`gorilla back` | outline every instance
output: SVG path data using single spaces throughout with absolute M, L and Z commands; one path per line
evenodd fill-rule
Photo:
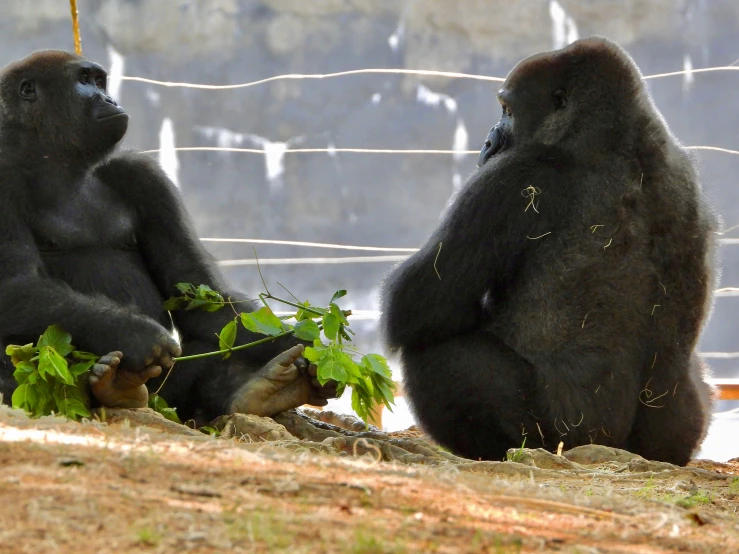
M 478 166 L 422 249 L 392 271 L 384 283 L 382 329 L 390 349 L 400 352 L 406 390 L 416 417 L 433 438 L 455 452 L 471 458 L 502 459 L 508 448 L 521 446 L 555 448 L 561 439 L 567 448 L 592 442 L 628 449 L 650 459 L 686 464 L 705 435 L 713 397 L 694 349 L 709 310 L 716 277 L 713 255 L 716 219 L 704 200 L 691 159 L 669 130 L 651 101 L 637 66 L 621 48 L 603 38 L 591 38 L 523 60 L 511 71 L 497 95 L 503 114 L 483 145 Z

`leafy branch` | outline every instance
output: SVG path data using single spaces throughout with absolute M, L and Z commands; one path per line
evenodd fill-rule
M 196 355 L 174 358 L 177 362 L 218 355 L 228 358 L 232 352 L 256 346 L 289 335 L 313 344 L 305 349 L 304 357 L 317 366 L 317 379 L 322 386 L 330 380 L 338 382 L 337 395 L 341 396 L 348 385 L 352 390 L 352 409 L 366 422 L 377 405 L 384 405 L 392 411 L 395 386 L 386 359 L 378 354 L 361 355 L 350 345 L 352 332 L 347 318 L 352 312 L 341 309 L 336 301 L 346 295 L 346 290 L 339 290 L 332 297 L 327 307 L 323 308 L 312 306 L 309 302 L 291 301 L 266 292 L 258 296 L 264 306 L 252 312 L 237 312 L 233 320 L 226 324 L 218 334 L 220 350 Z M 206 285 L 195 286 L 188 283 L 179 283 L 176 288 L 183 294 L 166 300 L 165 305 L 168 309 L 202 309 L 210 312 L 235 304 Z M 247 330 L 257 334 L 266 335 L 263 339 L 236 346 L 239 324 Z M 278 318 L 268 304 L 267 299 L 295 308 L 295 312 Z M 354 356 L 362 356 L 358 361 Z M 293 320 L 294 324 L 286 323 Z

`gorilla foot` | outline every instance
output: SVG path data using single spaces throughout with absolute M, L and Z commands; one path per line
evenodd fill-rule
M 161 375 L 161 366 L 149 366 L 144 371 L 138 372 L 123 370 L 119 368 L 123 356 L 121 352 L 115 351 L 102 356 L 92 368 L 88 381 L 91 392 L 102 406 L 113 408 L 140 408 L 148 406 L 148 391 L 145 383 L 150 379 Z
M 335 397 L 337 384 L 332 381 L 321 386 L 316 377 L 316 366 L 307 362 L 302 356 L 304 349 L 304 345 L 296 345 L 275 357 L 238 389 L 234 395 L 229 406 L 229 413 L 241 413 L 269 417 L 281 412 L 307 404 L 318 406 L 327 405 L 327 399 Z

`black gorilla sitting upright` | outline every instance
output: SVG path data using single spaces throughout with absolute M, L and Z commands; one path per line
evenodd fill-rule
M 406 391 L 420 424 L 439 442 L 465 457 L 501 460 L 507 448 L 521 446 L 555 448 L 561 439 L 567 448 L 592 442 L 631 450 L 647 458 L 685 465 L 706 433 L 712 398 L 703 367 L 694 350 L 709 309 L 716 278 L 713 255 L 716 219 L 703 198 L 691 160 L 669 131 L 650 98 L 637 67 L 626 53 L 606 39 L 592 38 L 525 59 L 511 71 L 497 96 L 504 112 L 480 154 L 479 168 L 468 180 L 438 228 L 420 251 L 391 272 L 384 286 L 382 326 L 390 348 L 400 350 Z
M 255 302 L 226 288 L 221 275 L 200 244 L 174 186 L 156 164 L 141 154 L 110 155 L 127 130 L 128 116 L 106 93 L 106 73 L 101 67 L 78 56 L 58 51 L 43 51 L 7 66 L 0 74 L 0 340 L 4 344 L 34 342 L 49 324 L 58 324 L 71 334 L 76 347 L 104 355 L 91 376 L 92 389 L 102 404 L 129 407 L 145 404 L 147 395 L 143 384 L 171 366 L 173 356 L 218 350 L 217 332 L 234 316 L 228 309 L 220 312 L 178 311 L 172 313 L 183 347 L 171 336 L 169 315 L 162 309 L 162 300 L 176 293 L 175 283 L 206 284 L 230 296 L 246 312 Z M 197 416 L 205 419 L 235 411 L 269 415 L 306 403 L 323 405 L 336 391 L 333 383 L 320 387 L 302 357 L 303 345 L 290 337 L 233 354 L 227 362 L 213 357 L 180 363 L 160 394 L 186 418 Z M 0 360 L 0 391 L 8 403 L 15 385 L 10 360 L 3 354 Z M 260 338 L 242 331 L 243 343 Z M 157 386 L 163 376 L 148 382 Z

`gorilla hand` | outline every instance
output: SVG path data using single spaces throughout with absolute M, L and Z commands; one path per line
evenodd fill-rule
M 275 357 L 256 373 L 250 376 L 247 382 L 242 385 L 233 396 L 229 406 L 229 413 L 243 413 L 269 417 L 286 410 L 306 404 L 321 406 L 327 405 L 327 399 L 336 397 L 337 382 L 331 381 L 321 386 L 316 377 L 317 368 L 302 357 L 304 346 L 299 344 Z
M 152 365 L 142 371 L 135 372 L 124 370 L 119 367 L 123 356 L 121 352 L 115 351 L 101 357 L 93 367 L 88 382 L 92 393 L 102 406 L 113 408 L 139 408 L 146 407 L 148 403 L 148 391 L 145 384 L 149 379 L 161 375 L 161 367 Z
M 116 345 L 124 354 L 124 358 L 121 362 L 121 369 L 129 371 L 144 372 L 159 368 L 160 372 L 171 368 L 173 364 L 173 357 L 180 356 L 182 351 L 180 345 L 163 326 L 146 317 L 139 317 L 134 323 L 134 327 L 127 330 L 125 334 Z

